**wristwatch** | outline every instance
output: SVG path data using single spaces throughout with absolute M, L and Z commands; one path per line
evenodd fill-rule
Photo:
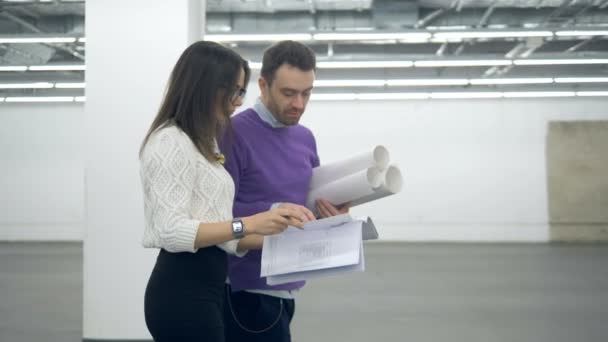
M 234 218 L 232 221 L 232 234 L 235 239 L 240 239 L 244 237 L 245 233 L 245 227 L 243 222 L 241 218 Z

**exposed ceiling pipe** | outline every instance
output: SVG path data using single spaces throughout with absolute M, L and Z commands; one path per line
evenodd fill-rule
M 476 26 L 478 27 L 482 27 L 486 25 L 493 12 L 496 7 L 496 4 L 492 4 L 491 6 L 487 8 L 487 9 L 480 20 Z
M 460 12 L 462 10 L 463 4 L 464 3 L 463 0 L 455 0 L 455 4 L 456 12 Z
M 599 37 L 595 36 L 582 41 L 565 50 L 564 52 L 569 53 L 575 52 L 579 49 L 592 42 L 593 41 L 597 40 L 597 38 Z
M 594 7 L 593 4 L 589 4 L 580 10 L 573 16 L 561 25 L 563 26 L 561 27 L 566 27 L 570 24 L 575 22 L 578 17 L 585 13 L 590 9 Z
M 437 56 L 443 56 L 448 46 L 448 43 L 446 42 L 444 42 L 438 49 L 435 54 Z
M 420 29 L 418 28 L 423 28 L 429 24 L 432 21 L 438 18 L 443 15 L 447 12 L 447 10 L 442 8 L 443 9 L 438 9 L 430 13 L 426 16 L 418 21 L 415 26 L 415 28 Z

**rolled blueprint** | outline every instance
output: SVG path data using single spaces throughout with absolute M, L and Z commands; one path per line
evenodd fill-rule
M 402 187 L 402 176 L 400 170 L 396 166 L 392 165 L 382 174 L 381 178 L 384 182 L 377 188 L 375 188 L 373 193 L 365 195 L 349 201 L 351 207 L 376 200 L 385 197 L 398 193 Z
M 307 200 L 307 207 L 312 210 L 315 208 L 315 201 L 319 198 L 324 198 L 336 205 L 340 205 L 357 198 L 374 194 L 374 189 L 382 186 L 383 181 L 382 177 L 383 173 L 375 167 L 371 167 L 326 184 L 310 191 Z
M 402 176 L 400 171 L 396 166 L 392 165 L 385 170 L 379 170 L 378 168 L 372 167 L 321 186 L 315 189 L 311 189 L 306 203 L 308 208 L 316 212 L 315 201 L 320 198 L 326 199 L 333 204 L 339 206 L 349 202 L 351 207 L 382 198 L 400 192 L 402 185 Z
M 345 159 L 323 165 L 314 169 L 311 181 L 310 188 L 312 190 L 328 184 L 342 178 L 373 167 L 383 171 L 389 165 L 389 152 L 384 146 L 378 145 L 370 151 Z

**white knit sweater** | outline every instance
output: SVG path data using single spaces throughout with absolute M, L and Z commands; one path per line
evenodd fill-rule
M 140 160 L 140 172 L 144 195 L 145 228 L 143 239 L 143 247 L 162 248 L 170 252 L 196 252 L 194 245 L 196 235 L 200 223 L 213 223 L 231 220 L 234 192 L 234 181 L 221 164 L 209 162 L 196 148 L 191 140 L 182 130 L 175 126 L 170 126 L 159 129 L 151 135 L 143 150 Z M 232 240 L 217 246 L 232 254 L 236 254 L 237 240 Z

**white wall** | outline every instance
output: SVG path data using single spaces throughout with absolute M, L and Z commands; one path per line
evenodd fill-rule
M 82 103 L 32 104 L 14 104 L 2 103 L 0 107 L 0 240 L 83 240 L 84 208 L 84 152 L 82 147 L 83 139 L 84 110 Z
M 400 194 L 353 209 L 353 213 L 373 216 L 384 240 L 438 241 L 548 241 L 546 172 L 545 163 L 545 139 L 548 120 L 608 119 L 608 98 L 540 98 L 536 99 L 407 101 L 372 102 L 326 102 L 310 104 L 303 123 L 314 129 L 317 137 L 322 164 L 365 149 L 375 144 L 383 144 L 388 147 L 393 161 L 400 166 L 404 177 L 404 188 Z
M 545 152 L 546 125 L 549 120 L 600 119 L 608 120 L 608 98 L 564 98 L 558 99 L 454 100 L 419 101 L 311 102 L 302 122 L 313 129 L 317 136 L 322 162 L 329 162 L 378 144 L 389 146 L 392 160 L 401 167 L 406 182 L 401 194 L 353 209 L 354 214 L 372 215 L 386 240 L 433 241 L 544 241 L 548 240 Z M 3 123 L 0 127 L 0 145 L 2 166 L 0 173 L 0 240 L 82 240 L 84 233 L 84 108 L 78 104 L 1 104 L 0 113 Z M 259 92 L 252 83 L 246 104 L 251 105 Z M 109 133 L 105 138 L 109 145 L 114 141 Z M 150 111 L 157 104 L 150 103 Z M 141 137 L 134 136 L 133 143 Z

